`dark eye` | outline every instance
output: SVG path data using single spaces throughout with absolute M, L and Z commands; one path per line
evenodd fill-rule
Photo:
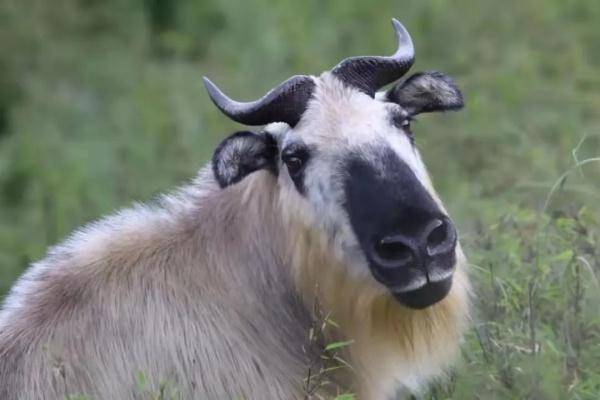
M 401 119 L 398 119 L 397 123 L 395 125 L 399 128 L 404 131 L 412 143 L 414 144 L 414 138 L 413 133 L 411 127 L 411 123 L 413 120 L 410 116 L 406 116 Z
M 392 114 L 392 121 L 393 125 L 402 130 L 410 137 L 412 137 L 411 124 L 412 119 L 411 116 L 404 113 L 397 112 Z
M 402 129 L 403 129 L 408 132 L 411 132 L 411 120 L 408 118 L 407 118 L 403 120 L 400 125 Z
M 292 177 L 297 175 L 301 172 L 304 165 L 304 160 L 299 157 L 295 156 L 291 156 L 284 159 L 287 168 L 289 173 Z
M 291 147 L 292 148 L 285 149 L 282 153 L 282 160 L 285 164 L 291 177 L 294 178 L 299 176 L 303 170 L 305 165 L 308 158 L 308 152 L 302 146 L 301 148 Z

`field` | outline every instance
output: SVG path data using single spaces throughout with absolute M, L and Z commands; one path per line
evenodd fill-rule
M 212 105 L 202 86 L 201 75 L 208 75 L 236 98 L 251 99 L 295 73 L 317 74 L 350 55 L 391 53 L 394 45 L 389 19 L 396 16 L 407 26 L 416 45 L 417 61 L 412 71 L 438 69 L 454 76 L 465 93 L 467 109 L 459 113 L 420 117 L 413 130 L 437 188 L 456 223 L 469 259 L 475 310 L 460 362 L 450 376 L 430 391 L 416 396 L 421 399 L 600 399 L 600 2 L 595 0 L 365 1 L 182 0 L 176 3 L 163 0 L 1 0 L 0 9 L 0 295 L 4 295 L 24 269 L 75 228 L 133 202 L 147 200 L 192 178 L 206 161 L 221 138 L 241 127 L 225 119 Z

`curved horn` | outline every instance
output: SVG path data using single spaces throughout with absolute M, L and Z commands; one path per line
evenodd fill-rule
M 392 22 L 398 44 L 398 48 L 394 54 L 388 57 L 382 56 L 364 56 L 347 58 L 340 62 L 337 66 L 333 68 L 332 73 L 348 85 L 355 87 L 373 97 L 376 91 L 380 88 L 398 79 L 408 71 L 414 62 L 414 48 L 409 34 L 402 24 L 394 18 Z
M 204 83 L 211 99 L 218 108 L 226 115 L 233 120 L 246 125 L 263 125 L 274 122 L 284 122 L 291 126 L 296 125 L 306 108 L 313 91 L 315 84 L 312 78 L 306 75 L 295 75 L 271 90 L 260 99 L 250 102 L 241 102 L 235 101 L 226 96 L 219 88 L 206 77 L 204 77 Z

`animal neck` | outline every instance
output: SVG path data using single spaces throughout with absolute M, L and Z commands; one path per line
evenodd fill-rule
M 298 295 L 308 313 L 312 313 L 312 323 L 302 323 L 300 329 L 306 331 L 296 333 L 303 336 L 309 350 L 331 359 L 338 357 L 346 361 L 351 367 L 336 369 L 332 377 L 317 372 L 332 365 L 306 365 L 306 371 L 320 379 L 339 383 L 339 390 L 355 392 L 361 398 L 377 400 L 390 397 L 400 388 L 415 390 L 429 379 L 438 375 L 448 366 L 457 351 L 459 339 L 465 325 L 468 288 L 462 265 L 457 266 L 453 287 L 447 297 L 439 303 L 424 310 L 412 310 L 401 305 L 369 275 L 349 274 L 350 268 L 332 253 L 332 245 L 325 235 L 308 228 L 303 220 L 287 214 L 274 177 L 266 173 L 258 173 L 249 177 L 230 193 L 227 198 L 236 200 L 231 207 L 223 198 L 216 199 L 214 205 L 223 211 L 228 207 L 235 211 L 227 219 L 234 222 L 225 230 L 233 237 L 247 239 L 242 245 L 252 253 L 252 248 L 270 249 L 266 253 L 278 259 L 266 273 L 283 278 L 273 280 L 296 291 L 292 296 Z M 326 344 L 350 340 L 349 345 L 332 350 L 325 350 Z M 238 212 L 244 210 L 243 215 L 253 215 L 248 221 Z M 459 265 L 465 261 L 459 250 Z
M 458 349 L 458 342 L 465 324 L 467 305 L 467 284 L 461 268 L 457 271 L 453 288 L 448 296 L 441 302 L 424 310 L 412 310 L 402 305 L 370 277 L 358 277 L 348 273 L 349 268 L 332 255 L 330 242 L 305 228 L 300 223 L 292 230 L 298 234 L 288 243 L 293 243 L 292 262 L 292 271 L 295 284 L 307 307 L 316 311 L 316 319 L 327 319 L 319 326 L 324 328 L 322 332 L 325 344 L 348 340 L 348 345 L 335 351 L 350 364 L 351 368 L 341 369 L 346 376 L 337 381 L 353 381 L 353 389 L 361 398 L 384 399 L 393 395 L 400 389 L 415 390 L 428 379 L 438 375 L 448 366 Z

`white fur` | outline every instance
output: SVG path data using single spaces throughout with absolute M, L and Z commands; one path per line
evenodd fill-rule
M 375 144 L 388 146 L 406 163 L 424 187 L 429 191 L 433 191 L 430 179 L 416 147 L 413 146 L 406 133 L 392 124 L 390 116 L 394 108 L 401 110 L 400 105 L 384 102 L 383 94 L 377 94 L 375 99 L 355 89 L 346 86 L 326 71 L 318 80 L 314 97 L 299 124 L 292 129 L 284 124 L 272 124 L 265 128 L 279 139 L 281 149 L 298 140 L 315 150 L 305 172 L 306 195 L 302 196 L 298 193 L 285 169 L 281 164 L 279 181 L 285 194 L 286 205 L 298 215 L 302 215 L 308 226 L 315 226 L 327 233 L 333 250 L 348 266 L 350 272 L 358 277 L 369 278 L 370 274 L 365 258 L 356 238 L 343 205 L 344 196 L 342 184 L 345 172 L 336 168 L 340 160 L 350 152 L 354 152 L 365 158 L 371 157 L 372 153 L 364 150 Z M 425 283 L 418 280 L 408 286 L 418 288 Z M 374 163 L 380 162 L 376 157 L 368 161 Z

